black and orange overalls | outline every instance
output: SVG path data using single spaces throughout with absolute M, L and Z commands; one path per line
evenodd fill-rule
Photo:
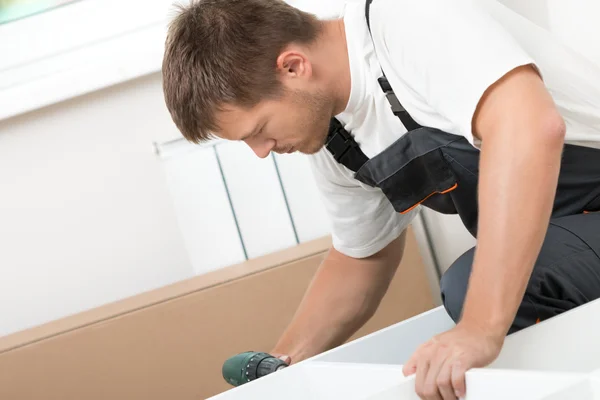
M 405 213 L 420 205 L 445 214 L 458 214 L 467 230 L 476 238 L 478 215 L 477 193 L 479 169 L 479 150 L 470 144 L 465 137 L 417 124 L 399 102 L 384 74 L 378 81 L 395 114 L 409 131 L 371 160 L 364 154 L 350 133 L 335 118 L 331 121 L 326 147 L 337 161 L 354 172 L 354 178 L 367 185 L 380 188 L 397 212 Z M 600 160 L 600 149 L 566 144 L 564 148 L 556 197 L 549 227 L 522 302 L 509 333 L 511 333 L 600 297 L 600 212 Z M 457 259 L 442 276 L 441 289 L 444 306 L 453 320 L 459 321 L 473 261 L 474 248 Z M 371 0 L 366 0 L 366 18 L 369 25 L 369 8 Z

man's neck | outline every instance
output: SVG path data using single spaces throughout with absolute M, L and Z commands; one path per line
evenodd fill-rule
M 319 48 L 318 53 L 318 62 L 323 80 L 328 83 L 326 88 L 327 92 L 332 95 L 334 104 L 332 117 L 344 111 L 349 100 L 351 87 L 351 78 L 347 43 L 345 31 L 345 25 L 343 19 L 337 19 L 335 20 L 323 21 L 323 27 L 322 36 L 320 39 L 322 44 Z

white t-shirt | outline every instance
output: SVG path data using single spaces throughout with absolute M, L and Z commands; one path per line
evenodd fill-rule
M 367 27 L 363 1 L 347 3 L 343 11 L 351 74 L 351 93 L 346 109 L 337 117 L 353 135 L 363 151 L 370 158 L 378 154 L 407 131 L 394 115 L 377 81 L 383 70 L 401 103 L 419 124 L 466 137 L 474 146 L 479 147 L 471 132 L 472 117 L 483 93 L 504 75 L 518 66 L 533 64 L 539 69 L 567 125 L 567 142 L 600 148 L 600 68 L 563 45 L 548 32 L 493 0 L 374 0 L 371 9 L 372 40 Z M 310 157 L 315 177 L 331 222 L 334 248 L 350 257 L 361 258 L 374 254 L 400 235 L 418 212 L 418 208 L 405 215 L 397 213 L 380 189 L 369 187 L 354 179 L 353 172 L 336 162 L 325 148 Z

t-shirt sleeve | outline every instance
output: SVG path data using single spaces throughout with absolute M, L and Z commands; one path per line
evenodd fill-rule
M 333 246 L 339 252 L 353 258 L 363 258 L 373 255 L 384 248 L 404 231 L 418 212 L 418 208 L 406 214 L 400 214 L 396 212 L 381 190 L 364 185 L 352 178 L 352 174 L 323 151 L 311 157 L 311 164 L 314 177 L 330 222 Z
M 385 0 L 378 4 L 377 18 L 378 31 L 382 35 L 383 47 L 387 54 L 387 62 L 382 62 L 382 69 L 393 68 L 395 73 L 389 82 L 394 86 L 392 79 L 403 79 L 402 86 L 407 86 L 437 113 L 450 122 L 455 134 L 463 135 L 473 144 L 472 122 L 475 111 L 485 91 L 509 72 L 520 66 L 534 64 L 533 60 L 508 31 L 499 24 L 482 6 L 471 0 Z

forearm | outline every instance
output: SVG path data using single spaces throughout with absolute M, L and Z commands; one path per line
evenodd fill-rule
M 560 160 L 563 142 L 560 132 L 550 131 L 562 127 L 546 127 L 537 132 L 529 132 L 519 135 L 509 132 L 491 137 L 482 145 L 480 166 L 478 246 L 464 308 L 463 320 L 485 325 L 489 332 L 504 336 L 511 326 L 523 296 L 546 233 L 554 201 L 560 165 Z
M 274 353 L 289 355 L 293 362 L 298 362 L 343 343 L 371 317 L 376 299 L 372 296 L 365 294 L 363 289 L 348 290 L 343 281 L 332 284 L 332 274 L 330 270 L 337 268 L 329 262 L 325 261 L 319 270 L 311 287 L 305 297 L 292 321 L 278 342 L 273 351 Z
M 389 286 L 401 257 L 404 244 L 404 234 L 376 256 L 365 259 L 352 259 L 332 249 L 318 270 L 299 307 L 292 321 L 272 351 L 273 353 L 289 355 L 293 362 L 298 362 L 344 343 L 354 333 L 373 315 Z

